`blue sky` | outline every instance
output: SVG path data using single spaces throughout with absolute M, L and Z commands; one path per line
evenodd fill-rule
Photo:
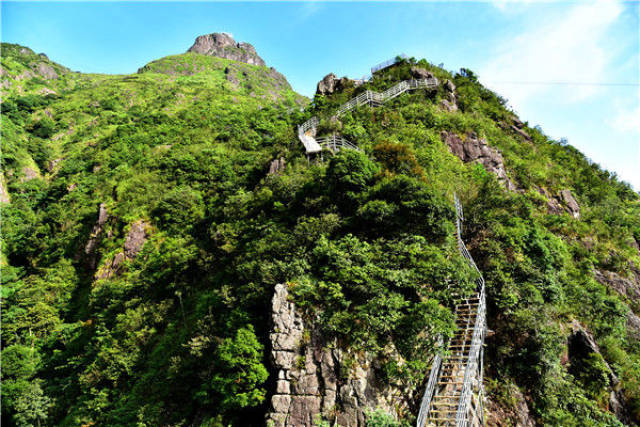
M 53 3 L 1 2 L 1 41 L 24 44 L 77 71 L 108 73 L 130 73 L 151 60 L 186 51 L 197 35 L 223 31 L 232 33 L 236 40 L 252 43 L 267 63 L 286 75 L 295 90 L 308 96 L 313 94 L 317 81 L 330 72 L 355 78 L 367 74 L 371 66 L 401 52 L 456 70 L 463 66 L 474 70 L 485 84 L 509 100 L 513 109 L 532 125 L 539 124 L 547 134 L 555 138 L 566 138 L 594 161 L 611 170 L 640 191 L 640 8 L 638 2 L 606 1 L 495 1 L 482 2 L 343 3 L 339 2 L 217 3 L 194 2 L 90 3 L 77 2 Z

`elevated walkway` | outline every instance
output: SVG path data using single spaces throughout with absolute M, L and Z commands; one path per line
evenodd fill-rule
M 438 80 L 434 77 L 426 79 L 415 79 L 405 80 L 400 82 L 381 93 L 367 90 L 338 107 L 336 112 L 331 118 L 337 118 L 341 115 L 358 107 L 364 105 L 368 105 L 372 107 L 378 106 L 394 98 L 407 91 L 425 88 L 429 89 L 436 88 L 438 84 Z M 316 140 L 317 128 L 320 120 L 315 116 L 298 126 L 298 137 L 303 144 L 308 155 L 317 153 L 322 150 L 322 145 Z M 346 143 L 339 147 L 360 150 L 356 145 L 343 138 L 339 138 Z

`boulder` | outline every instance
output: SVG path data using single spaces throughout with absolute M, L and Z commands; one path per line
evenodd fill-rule
M 446 81 L 443 86 L 446 92 L 447 91 L 449 93 L 455 93 L 456 86 L 455 85 L 451 80 L 446 80 Z
M 410 70 L 412 77 L 416 79 L 430 79 L 434 78 L 434 74 L 430 72 L 423 68 L 419 67 L 412 66 Z
M 350 85 L 355 85 L 355 81 L 350 79 L 346 77 L 338 78 L 335 74 L 331 73 L 325 76 L 317 85 L 316 93 L 322 95 L 329 95 L 338 92 L 340 92 Z
M 252 65 L 265 66 L 265 62 L 257 53 L 255 49 L 251 44 L 242 42 L 237 44 L 229 33 L 213 33 L 205 35 L 198 36 L 193 44 L 187 51 L 191 52 L 228 59 Z
M 572 194 L 570 190 L 566 189 L 560 192 L 560 198 L 564 203 L 569 213 L 575 218 L 580 218 L 580 207 Z

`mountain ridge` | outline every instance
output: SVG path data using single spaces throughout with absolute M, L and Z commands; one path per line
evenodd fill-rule
M 487 282 L 488 322 L 495 334 L 487 342 L 488 425 L 634 425 L 640 415 L 640 321 L 640 207 L 638 195 L 576 150 L 529 126 L 505 107 L 505 100 L 482 86 L 470 69 L 452 73 L 425 61 L 406 57 L 362 83 L 329 75 L 311 103 L 293 91 L 284 77 L 268 67 L 191 51 L 150 62 L 134 74 L 114 76 L 73 73 L 22 47 L 2 44 L 2 159 L 3 389 L 3 423 L 34 424 L 262 425 L 267 414 L 283 414 L 308 424 L 337 421 L 341 425 L 404 425 L 413 422 L 438 337 L 454 333 L 451 286 L 462 292 L 472 289 L 475 277 L 456 248 L 452 193 L 461 196 L 465 214 L 464 238 Z M 428 75 L 438 78 L 438 86 L 406 93 L 376 108 L 361 106 L 334 118 L 336 108 L 367 90 L 382 92 L 400 81 Z M 318 132 L 341 135 L 361 148 L 306 158 L 296 127 L 312 116 L 318 116 Z M 221 37 L 222 55 L 251 56 L 251 49 Z M 41 63 L 56 72 L 37 74 Z M 213 51 L 201 37 L 203 52 Z

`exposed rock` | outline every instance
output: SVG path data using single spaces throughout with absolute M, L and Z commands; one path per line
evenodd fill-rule
M 124 250 L 125 254 L 128 259 L 133 259 L 139 252 L 146 241 L 147 236 L 146 232 L 147 226 L 146 222 L 142 220 L 138 220 L 132 224 L 129 232 L 126 237 L 124 245 Z
M 579 205 L 573 196 L 570 190 L 566 189 L 560 192 L 560 197 L 566 206 L 569 213 L 575 218 L 580 218 L 580 209 Z
M 516 133 L 521 136 L 527 140 L 531 141 L 531 136 L 526 132 L 522 129 L 521 129 L 514 125 L 511 125 L 511 129 Z
M 76 183 L 72 183 L 67 186 L 67 191 L 70 192 L 76 189 L 77 188 L 77 184 Z
M 457 102 L 457 98 L 455 92 L 456 87 L 454 83 L 450 80 L 446 80 L 443 86 L 445 90 L 445 94 L 444 98 L 442 98 L 440 102 L 440 106 L 450 112 L 453 112 L 458 110 Z
M 93 227 L 87 243 L 85 244 L 84 253 L 89 268 L 95 269 L 97 265 L 97 257 L 95 251 L 100 235 L 103 231 L 104 226 L 108 218 L 108 212 L 105 204 L 101 203 L 99 206 L 98 217 L 96 222 Z
M 33 51 L 31 49 L 24 47 L 22 47 L 19 52 L 22 55 L 26 55 L 33 54 Z
M 95 277 L 98 279 L 107 279 L 119 274 L 125 261 L 134 259 L 140 251 L 147 239 L 147 230 L 149 226 L 144 220 L 139 220 L 131 224 L 131 227 L 125 239 L 124 250 L 116 254 L 111 261 L 106 262 L 96 274 Z
M 270 166 L 268 174 L 270 175 L 274 174 L 278 174 L 285 169 L 285 159 L 282 157 L 278 159 L 274 159 L 270 164 Z
M 577 364 L 577 361 L 585 358 L 594 353 L 600 354 L 600 349 L 592 334 L 585 329 L 575 320 L 571 325 L 571 333 L 568 340 L 568 355 L 572 365 Z M 609 408 L 616 416 L 620 421 L 626 424 L 629 418 L 625 408 L 625 398 L 623 392 L 618 389 L 619 380 L 607 362 L 603 360 L 608 372 L 609 381 L 611 388 L 609 402 Z
M 21 179 L 22 182 L 28 181 L 39 177 L 39 173 L 37 170 L 30 167 L 23 167 L 21 172 L 25 175 Z
M 58 158 L 53 160 L 47 161 L 46 168 L 48 172 L 52 172 L 55 168 L 63 159 L 64 158 Z
M 640 340 L 640 317 L 631 311 L 629 311 L 627 315 L 627 325 L 629 332 L 630 336 L 637 340 Z
M 458 157 L 464 162 L 477 162 L 483 165 L 486 170 L 496 175 L 499 181 L 505 184 L 508 190 L 513 190 L 516 188 L 507 176 L 500 151 L 489 146 L 486 140 L 478 138 L 476 134 L 472 133 L 465 135 L 464 140 L 459 136 L 453 132 L 441 131 L 441 137 L 447 145 L 452 153 Z
M 335 74 L 331 73 L 323 78 L 317 85 L 316 93 L 322 95 L 329 95 L 338 92 L 340 92 L 351 85 L 355 85 L 354 81 L 346 77 L 338 78 Z
M 487 400 L 486 417 L 486 427 L 535 427 L 536 424 L 530 412 L 525 398 L 520 391 L 515 387 L 510 390 L 510 395 L 515 402 L 515 408 L 505 408 L 498 406 L 494 400 L 490 399 Z
M 632 301 L 640 302 L 640 272 L 633 270 L 630 278 L 626 278 L 617 273 L 609 271 L 596 269 L 594 272 L 595 279 L 600 283 L 614 290 L 620 294 L 628 298 Z
M 20 81 L 21 80 L 33 78 L 35 75 L 29 70 L 25 70 L 20 74 L 15 77 L 15 81 L 16 80 Z
M 264 66 L 265 64 L 264 60 L 259 57 L 254 47 L 250 44 L 242 42 L 237 44 L 229 33 L 213 33 L 205 35 L 198 36 L 193 45 L 189 48 L 188 52 L 193 52 L 233 60 L 253 65 Z
M 6 184 L 5 179 L 3 174 L 0 174 L 0 203 L 9 203 L 10 201 L 10 197 L 8 192 L 6 188 Z
M 579 218 L 580 214 L 580 208 L 570 190 L 562 190 L 558 196 L 553 196 L 545 189 L 535 185 L 532 187 L 547 199 L 547 209 L 549 213 L 558 215 L 564 213 L 565 211 L 571 214 L 575 218 Z
M 429 79 L 434 78 L 434 74 L 430 72 L 423 68 L 419 67 L 412 66 L 410 70 L 412 77 L 416 79 Z
M 53 95 L 57 95 L 57 92 L 53 90 L 46 87 L 44 87 L 38 91 L 38 93 L 44 96 L 52 94 Z
M 302 317 L 293 303 L 288 300 L 288 291 L 285 285 L 279 284 L 275 288 L 272 304 L 271 361 L 277 373 L 275 394 L 271 398 L 271 408 L 267 415 L 267 422 L 276 427 L 312 426 L 319 415 L 340 426 L 364 427 L 366 423 L 365 414 L 366 410 L 379 407 L 390 413 L 407 411 L 409 395 L 400 387 L 381 385 L 376 378 L 371 357 L 363 354 L 351 354 L 335 348 L 335 342 L 330 345 L 326 343 L 318 330 L 306 328 Z M 348 378 L 339 378 L 337 374 L 340 370 L 340 366 L 347 358 L 355 362 L 351 365 L 351 373 Z M 396 360 L 401 360 L 396 352 Z
M 446 81 L 443 86 L 445 90 L 449 93 L 455 93 L 456 86 L 455 85 L 451 80 L 446 80 Z
M 39 63 L 36 68 L 35 71 L 41 76 L 46 79 L 57 79 L 58 75 L 53 67 L 45 63 Z

